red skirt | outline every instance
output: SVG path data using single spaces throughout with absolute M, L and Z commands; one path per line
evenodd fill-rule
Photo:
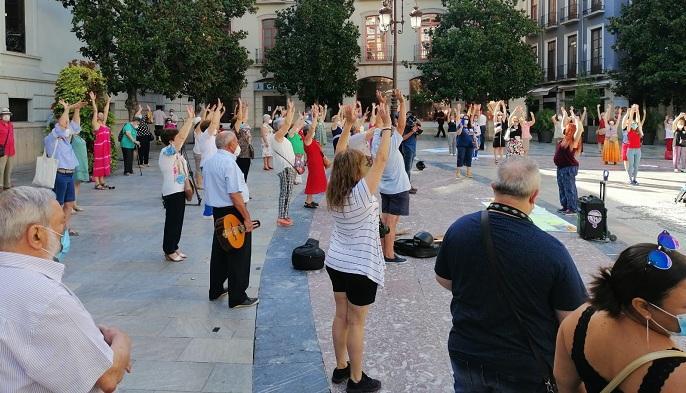
M 303 146 L 307 156 L 307 172 L 308 172 L 304 194 L 313 195 L 326 192 L 327 185 L 326 172 L 324 165 L 323 156 L 319 143 L 315 140 L 308 146 Z

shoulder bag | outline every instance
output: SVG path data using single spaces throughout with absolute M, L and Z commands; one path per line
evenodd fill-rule
M 55 136 L 55 146 L 50 157 L 48 157 L 46 149 L 45 148 L 43 154 L 36 159 L 36 166 L 35 175 L 32 184 L 38 187 L 53 189 L 55 185 L 55 181 L 58 167 L 58 161 L 54 158 L 59 142 L 59 138 Z
M 543 375 L 545 375 L 542 381 L 548 393 L 557 393 L 558 390 L 554 376 L 552 365 L 548 363 L 538 349 L 535 347 L 532 334 L 526 326 L 520 313 L 513 301 L 514 295 L 506 285 L 504 276 L 498 267 L 496 254 L 491 234 L 488 210 L 481 211 L 481 233 L 483 246 L 487 252 L 487 258 L 489 262 L 490 268 L 499 289 L 501 297 L 505 299 L 510 309 L 515 316 L 521 331 L 525 335 L 529 347 L 534 356 Z
M 285 160 L 285 161 L 289 163 L 291 167 L 295 170 L 298 175 L 302 175 L 305 171 L 305 169 L 304 165 L 300 159 L 299 163 L 296 157 L 296 164 L 292 163 L 277 151 L 273 150 L 274 154 L 275 153 Z
M 667 358 L 675 358 L 679 357 L 686 358 L 686 353 L 675 350 L 664 350 L 662 351 L 658 351 L 646 354 L 634 360 L 618 373 L 613 380 L 599 393 L 609 393 L 613 391 L 630 375 L 637 369 L 643 365 L 658 359 Z

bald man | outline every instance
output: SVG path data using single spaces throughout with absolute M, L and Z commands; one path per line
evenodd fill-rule
M 240 248 L 227 251 L 222 248 L 215 232 L 213 239 L 210 266 L 210 280 L 209 297 L 211 301 L 216 300 L 228 293 L 229 297 L 229 308 L 237 308 L 254 306 L 260 301 L 256 298 L 249 298 L 246 293 L 249 283 L 251 256 L 251 235 L 253 224 L 246 203 L 249 199 L 249 191 L 242 172 L 235 161 L 240 152 L 240 148 L 235 134 L 231 131 L 222 131 L 216 137 L 217 152 L 203 164 L 203 172 L 206 204 L 212 206 L 214 219 L 219 220 L 230 214 L 234 215 L 244 224 L 246 229 L 244 245 Z M 228 289 L 223 288 L 224 281 L 228 281 Z

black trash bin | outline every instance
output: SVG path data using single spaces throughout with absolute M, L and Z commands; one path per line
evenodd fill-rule
M 598 240 L 605 239 L 607 235 L 607 211 L 603 200 L 593 195 L 585 196 L 579 198 L 579 204 L 580 210 L 577 217 L 577 231 L 581 238 L 588 240 Z

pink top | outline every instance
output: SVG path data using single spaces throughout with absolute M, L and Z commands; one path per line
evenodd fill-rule
M 531 133 L 530 131 L 531 127 L 530 123 L 526 122 L 521 122 L 522 138 L 525 139 L 532 139 Z
M 5 145 L 5 155 L 10 157 L 15 155 L 15 145 L 13 124 L 11 122 L 7 122 L 0 120 L 0 145 Z

